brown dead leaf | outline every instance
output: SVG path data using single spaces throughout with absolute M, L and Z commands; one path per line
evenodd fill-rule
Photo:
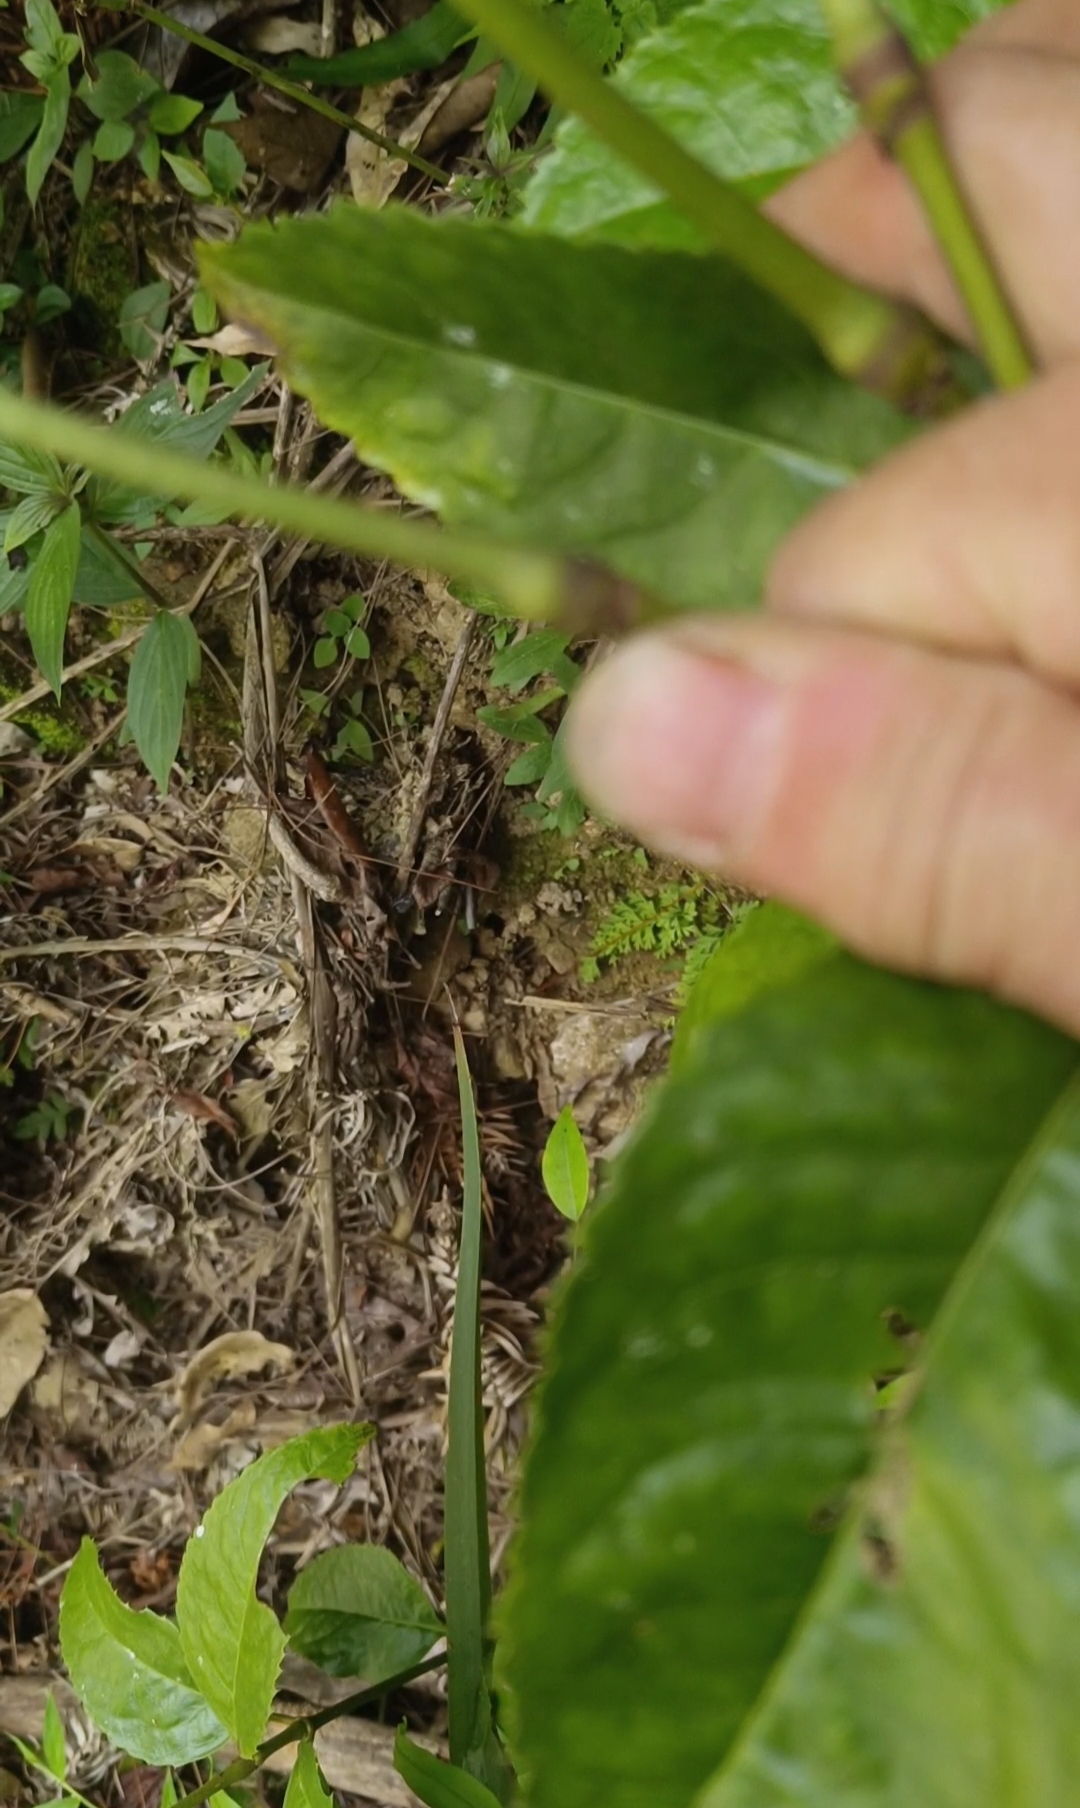
M 176 1382 L 176 1393 L 184 1422 L 190 1422 L 202 1401 L 223 1379 L 252 1374 L 269 1365 L 279 1372 L 290 1369 L 295 1363 L 295 1354 L 289 1346 L 272 1342 L 256 1331 L 223 1333 L 206 1345 L 191 1358 Z
M 224 1445 L 252 1430 L 256 1422 L 256 1410 L 253 1400 L 243 1400 L 220 1425 L 207 1422 L 191 1427 L 181 1439 L 169 1462 L 169 1468 L 178 1472 L 200 1472 L 206 1470 Z
M 212 335 L 193 339 L 186 342 L 194 346 L 215 351 L 224 357 L 242 356 L 251 354 L 274 356 L 277 349 L 273 342 L 255 327 L 237 322 L 228 322 Z M 233 817 L 242 814 L 253 816 L 259 825 L 261 838 L 265 839 L 265 811 L 247 809 L 230 810 L 229 815 Z
M 31 1289 L 19 1288 L 0 1293 L 0 1420 L 10 1411 L 23 1387 L 37 1375 L 48 1346 L 48 1317 L 39 1299 Z
M 54 1356 L 33 1383 L 31 1398 L 36 1411 L 50 1421 L 50 1430 L 80 1443 L 89 1442 L 94 1434 L 94 1421 L 100 1403 L 101 1389 L 96 1379 L 82 1372 L 77 1357 L 70 1352 Z
M 361 206 L 374 210 L 381 208 L 395 189 L 408 166 L 403 159 L 392 156 L 379 146 L 355 133 L 351 133 L 346 144 L 346 168 L 354 200 Z M 387 119 L 394 102 L 408 84 L 399 80 L 365 91 L 355 116 L 361 125 L 387 136 Z
M 92 881 L 89 871 L 84 867 L 39 866 L 27 874 L 27 882 L 38 895 L 52 895 L 68 891 L 86 888 Z
M 175 1564 L 169 1552 L 143 1549 L 135 1551 L 129 1562 L 129 1571 L 136 1588 L 141 1595 L 158 1595 L 173 1581 L 175 1574 Z
M 200 1092 L 182 1089 L 171 1094 L 171 1103 L 186 1115 L 196 1120 L 212 1122 L 219 1126 L 235 1141 L 239 1141 L 239 1129 L 233 1118 L 219 1103 Z
M 416 147 L 420 154 L 430 158 L 455 137 L 486 119 L 493 101 L 502 65 L 497 62 L 455 85 L 435 111 L 426 125 Z
M 322 188 L 340 144 L 342 128 L 305 108 L 278 105 L 259 96 L 252 114 L 244 119 L 225 123 L 222 128 L 236 141 L 250 166 L 265 172 L 273 181 L 294 192 L 310 195 Z

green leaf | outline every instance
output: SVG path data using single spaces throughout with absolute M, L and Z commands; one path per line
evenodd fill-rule
M 26 38 L 29 45 L 39 53 L 57 55 L 65 35 L 60 17 L 50 0 L 26 0 L 25 11 Z
M 351 1475 L 358 1449 L 372 1434 L 371 1426 L 343 1425 L 314 1430 L 262 1455 L 217 1496 L 185 1550 L 177 1584 L 177 1617 L 186 1662 L 207 1700 L 228 1729 L 243 1756 L 251 1757 L 264 1732 L 286 1639 L 273 1612 L 256 1598 L 255 1588 L 262 1551 L 285 1497 L 300 1481 L 317 1476 L 341 1483 Z
M 58 697 L 61 693 L 64 643 L 80 551 L 81 517 L 78 503 L 72 501 L 46 528 L 41 548 L 32 566 L 27 593 L 25 624 L 35 658 L 43 676 Z
M 451 1758 L 460 1765 L 482 1753 L 489 1734 L 490 1710 L 486 1673 L 485 1629 L 490 1603 L 490 1575 L 481 1387 L 480 1310 L 481 1252 L 483 1218 L 479 1134 L 474 1095 L 463 1038 L 455 1024 L 456 1063 L 462 1130 L 463 1166 L 462 1224 L 453 1328 L 448 1409 L 448 1449 L 445 1486 L 445 1588 L 447 1627 Z
M 192 159 L 166 149 L 162 149 L 161 155 L 172 170 L 183 189 L 197 199 L 206 200 L 213 198 L 214 187 L 209 177 L 199 164 Z
M 153 618 L 136 647 L 130 667 L 127 695 L 127 717 L 137 749 L 162 792 L 168 791 L 170 772 L 180 744 L 187 688 L 197 674 L 200 648 L 198 638 L 190 619 L 161 610 Z
M 798 324 L 719 259 L 632 253 L 615 247 L 578 245 L 454 219 L 429 220 L 403 208 L 381 213 L 353 207 L 246 229 L 235 246 L 201 246 L 203 280 L 227 311 L 261 328 L 279 348 L 290 384 L 310 399 L 323 422 L 353 438 L 363 461 L 390 471 L 403 492 L 438 509 L 447 520 L 510 539 L 596 555 L 677 605 L 712 608 L 756 602 L 765 565 L 778 540 L 811 505 L 910 433 L 910 425 L 885 404 L 836 378 Z
M 677 1024 L 671 1059 L 671 1071 L 678 1072 L 689 1062 L 702 1032 L 719 1019 L 736 1014 L 764 992 L 789 985 L 809 969 L 837 952 L 837 939 L 820 926 L 775 903 L 766 902 L 728 932 L 700 974 Z
M 27 192 L 32 205 L 36 204 L 43 182 L 62 143 L 66 127 L 70 101 L 70 78 L 68 68 L 64 65 L 45 80 L 46 93 L 41 123 L 27 155 L 26 176 Z
M 564 694 L 561 688 L 552 688 L 508 707 L 484 706 L 477 710 L 477 720 L 505 738 L 528 745 L 551 744 L 551 733 L 546 724 L 536 719 L 537 712 L 562 699 Z
M 474 1776 L 455 1765 L 446 1763 L 420 1747 L 400 1728 L 396 1735 L 394 1749 L 394 1767 L 415 1796 L 429 1808 L 500 1808 L 499 1798 Z
M 46 1697 L 42 1738 L 42 1754 L 46 1768 L 57 1781 L 64 1782 L 67 1772 L 67 1760 L 66 1739 L 63 1724 L 51 1690 Z
M 355 717 L 350 717 L 343 723 L 336 740 L 334 751 L 335 759 L 350 754 L 369 764 L 374 762 L 374 749 L 370 734 L 365 724 Z
M 573 1223 L 580 1219 L 588 1201 L 590 1178 L 588 1157 L 583 1139 L 570 1105 L 565 1105 L 547 1138 L 542 1158 L 542 1177 L 548 1196 L 561 1214 Z
M 28 450 L 19 449 L 0 443 L 0 487 L 27 495 L 50 489 L 61 490 L 64 482 L 63 473 L 58 461 L 51 455 Z
M 352 625 L 352 618 L 341 608 L 329 610 L 324 620 L 324 631 L 339 638 L 348 634 Z
M 642 40 L 622 62 L 613 80 L 627 98 L 666 127 L 688 149 L 719 174 L 759 196 L 838 145 L 856 129 L 856 112 L 836 73 L 831 42 L 819 0 L 704 0 Z M 538 230 L 572 236 L 589 231 L 636 246 L 700 247 L 699 233 L 657 191 L 574 119 L 560 126 L 553 154 L 542 160 L 526 188 L 521 223 Z M 996 10 L 1006 0 L 908 0 L 896 6 L 921 54 L 941 54 L 976 19 Z
M 497 655 L 491 670 L 491 684 L 517 692 L 533 679 L 543 674 L 551 674 L 567 694 L 571 694 L 580 681 L 581 669 L 567 654 L 570 637 L 555 630 L 540 629 L 514 642 Z
M 197 334 L 205 336 L 214 332 L 218 324 L 218 315 L 216 306 L 212 297 L 199 287 L 191 298 L 191 312 L 192 324 Z
M 121 304 L 118 317 L 119 330 L 123 343 L 132 356 L 141 362 L 146 362 L 156 357 L 160 346 L 160 336 L 166 324 L 171 294 L 170 286 L 167 281 L 159 279 L 129 294 Z
M 344 647 L 346 653 L 351 657 L 362 660 L 368 659 L 371 654 L 371 643 L 366 630 L 361 627 L 357 626 L 351 629 L 345 638 Z
M 108 163 L 118 162 L 126 156 L 135 142 L 135 129 L 127 120 L 106 120 L 99 127 L 92 142 L 93 157 L 99 162 Z
M 313 664 L 318 669 L 324 669 L 334 664 L 337 660 L 339 652 L 338 641 L 332 636 L 326 636 L 318 639 L 315 644 L 313 652 Z
M 616 1170 L 562 1303 L 521 1501 L 522 1525 L 505 1627 L 521 1757 L 536 1808 L 687 1808 L 712 1777 L 708 1808 L 815 1808 L 1067 1801 L 1071 1788 L 1037 1787 L 1025 1764 L 1072 1779 L 1075 1716 L 1054 1719 L 1057 1682 L 1070 1700 L 1077 1653 L 1066 1575 L 1078 1559 L 1065 1498 L 1073 1470 L 1048 1428 L 1071 1422 L 1080 1366 L 1070 1264 L 1080 1262 L 1077 1128 L 1075 1043 L 989 999 L 881 974 L 834 950 L 702 1031 Z M 877 1411 L 873 1382 L 912 1364 L 922 1377 L 906 1424 Z M 1006 1295 L 983 1292 L 982 1272 L 999 1237 L 1009 1243 L 1029 1201 L 1040 1227 L 1004 1261 Z M 961 1376 L 934 1393 L 939 1360 L 976 1304 L 981 1327 Z
M 329 1550 L 315 1557 L 298 1577 L 290 1592 L 285 1628 L 292 1646 L 333 1676 L 360 1676 L 374 1684 L 422 1659 L 444 1630 L 422 1589 L 391 1552 L 376 1545 L 352 1545 Z
M 226 1731 L 191 1682 L 175 1624 L 148 1611 L 135 1612 L 121 1602 L 103 1574 L 92 1539 L 84 1538 L 64 1586 L 60 1608 L 61 1651 L 74 1689 L 90 1717 L 113 1744 L 145 1762 L 157 1765 L 185 1765 L 218 1749 L 226 1741 Z
M 113 123 L 123 120 L 152 96 L 160 93 L 160 86 L 132 57 L 122 51 L 105 49 L 95 53 L 96 78 L 84 75 L 76 91 L 78 98 L 98 121 Z
M 0 286 L 0 317 L 23 298 L 24 291 L 20 285 L 4 281 Z
M 45 103 L 41 97 L 18 91 L 13 93 L 0 93 L 0 163 L 8 161 L 18 153 L 34 134 L 40 123 Z
M 284 1808 L 334 1808 L 333 1798 L 323 1785 L 313 1745 L 310 1740 L 303 1740 L 298 1746 L 295 1764 L 290 1775 L 284 1799 Z
M 209 358 L 202 358 L 191 367 L 186 380 L 186 390 L 191 407 L 195 413 L 199 413 L 205 406 L 212 378 L 212 366 Z
M 73 599 L 77 604 L 102 609 L 138 599 L 143 593 L 129 566 L 107 545 L 84 528 L 79 561 L 73 591 Z
M 436 68 L 445 61 L 459 45 L 475 35 L 475 28 L 454 11 L 448 0 L 436 0 L 436 4 L 425 14 L 387 37 L 328 59 L 297 56 L 290 60 L 286 70 L 292 78 L 338 88 L 377 86 L 418 71 Z
M 205 169 L 217 194 L 230 197 L 238 190 L 246 170 L 246 162 L 240 147 L 228 133 L 213 127 L 208 127 L 203 134 L 202 152 Z
M 179 135 L 194 121 L 203 110 L 202 102 L 178 94 L 161 94 L 151 103 L 148 113 L 149 124 L 155 132 L 165 136 Z
M 34 318 L 38 327 L 45 324 L 71 309 L 71 297 L 59 285 L 47 283 L 39 289 L 34 300 Z
M 9 515 L 4 535 L 3 550 L 6 555 L 24 545 L 53 520 L 66 505 L 66 498 L 54 492 L 36 492 L 25 497 Z
M 147 130 L 138 148 L 137 155 L 139 165 L 147 180 L 153 183 L 157 182 L 160 170 L 161 146 L 159 138 L 153 130 Z

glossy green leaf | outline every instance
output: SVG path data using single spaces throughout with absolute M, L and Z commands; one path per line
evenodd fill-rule
M 396 1736 L 394 1750 L 394 1766 L 414 1795 L 429 1808 L 500 1808 L 499 1798 L 474 1776 L 455 1765 L 447 1763 L 422 1748 L 401 1727 Z
M 403 1670 L 424 1657 L 443 1632 L 442 1624 L 420 1586 L 391 1552 L 380 1546 L 361 1544 L 336 1548 L 317 1555 L 298 1576 L 290 1592 L 285 1628 L 292 1646 L 332 1675 L 355 1676 L 374 1683 Z
M 95 76 L 84 75 L 76 91 L 78 98 L 100 122 L 118 122 L 160 91 L 158 82 L 138 65 L 135 60 L 123 51 L 106 49 L 97 52 L 94 60 Z
M 203 103 L 185 96 L 176 94 L 161 94 L 151 103 L 148 113 L 149 124 L 159 135 L 172 136 L 182 133 L 203 112 Z
M 64 1782 L 67 1772 L 67 1754 L 64 1728 L 54 1696 L 50 1690 L 46 1698 L 43 1722 L 42 1743 L 42 1757 L 49 1772 L 57 1781 Z
M 284 1799 L 284 1808 L 334 1808 L 333 1798 L 324 1785 L 321 1777 L 313 1744 L 310 1740 L 303 1740 L 298 1746 L 295 1764 L 290 1775 Z
M 27 156 L 26 173 L 27 192 L 32 205 L 36 204 L 45 177 L 62 144 L 67 123 L 71 92 L 69 69 L 64 65 L 46 78 L 44 107 L 40 124 Z
M 521 1500 L 522 1526 L 505 1624 L 520 1757 L 535 1808 L 686 1808 L 713 1777 L 708 1808 L 954 1808 L 1068 1801 L 1051 1786 L 1064 1735 L 1052 1705 L 1072 1695 L 1077 1658 L 1063 1533 L 1080 1366 L 1065 1253 L 1077 1247 L 1077 1167 L 1052 1116 L 1077 1075 L 1077 1046 L 1047 1027 L 982 997 L 887 976 L 834 951 L 701 1031 L 680 1074 L 667 1083 L 587 1226 L 584 1251 L 562 1303 Z M 1009 1224 L 1034 1172 L 1060 1171 L 1074 1190 L 1069 1226 L 1028 1250 L 1044 1280 L 1017 1267 L 1001 1389 L 1025 1374 L 1046 1384 L 1027 1399 L 1027 1451 L 991 1409 L 1000 1368 L 984 1321 L 981 1392 L 969 1371 L 937 1419 L 929 1386 L 936 1357 L 978 1292 L 987 1243 Z M 908 1366 L 925 1351 L 927 1415 L 937 1435 L 933 1510 L 893 1453 L 895 1428 L 876 1408 L 873 1382 Z M 832 1534 L 848 1512 L 865 1533 L 877 1513 L 886 1557 L 873 1584 L 859 1567 L 858 1533 Z M 921 1621 L 894 1616 L 888 1554 L 909 1578 Z M 1044 1613 L 1056 1587 L 1074 1650 L 1048 1631 Z M 978 1521 L 996 1470 L 1000 1542 Z M 1045 1752 L 1044 1787 L 1011 1786 L 1026 1737 L 1028 1783 Z M 1069 1708 L 1070 1757 L 1059 1773 L 1076 1778 L 1076 1718 Z M 1017 1524 L 1007 1527 L 1011 1486 L 1022 1473 Z M 883 1480 L 861 1493 L 858 1483 L 881 1462 Z
M 562 1109 L 547 1139 L 542 1158 L 542 1176 L 548 1196 L 561 1214 L 572 1222 L 579 1221 L 588 1201 L 590 1178 L 588 1155 L 571 1106 L 567 1105 Z
M 117 1747 L 150 1764 L 185 1765 L 218 1749 L 226 1741 L 226 1730 L 192 1684 L 175 1624 L 148 1611 L 135 1612 L 122 1603 L 103 1574 L 93 1541 L 85 1538 L 65 1583 L 60 1606 L 60 1636 L 62 1653 L 74 1690 L 93 1721 Z
M 615 247 L 575 245 L 468 222 L 352 208 L 248 229 L 234 246 L 202 247 L 203 280 L 228 311 L 263 330 L 281 348 L 284 370 L 326 424 L 352 437 L 363 461 L 390 470 L 401 489 L 457 522 L 500 536 L 595 555 L 680 606 L 741 606 L 756 600 L 764 565 L 778 539 L 813 503 L 909 433 L 908 424 L 885 404 L 835 378 L 798 324 L 718 259 L 631 253 Z
M 228 1729 L 243 1756 L 251 1756 L 264 1733 L 286 1639 L 273 1612 L 256 1598 L 255 1589 L 261 1555 L 280 1507 L 291 1489 L 306 1478 L 321 1477 L 341 1483 L 351 1475 L 358 1449 L 372 1434 L 371 1426 L 343 1425 L 314 1430 L 262 1455 L 217 1496 L 185 1550 L 177 1583 L 177 1617 L 185 1659 L 204 1696 Z
M 831 45 L 819 0 L 704 0 L 642 40 L 620 65 L 614 80 L 625 94 L 717 173 L 759 195 L 839 144 L 856 128 L 856 113 L 836 74 Z M 527 187 L 521 222 L 538 230 L 568 235 L 598 232 L 627 244 L 688 247 L 701 245 L 697 231 L 648 183 L 574 119 L 559 127 L 554 152 L 539 164 Z M 906 0 L 895 8 L 922 54 L 940 54 L 976 19 L 996 10 L 1006 0 Z
M 199 640 L 190 618 L 160 610 L 153 618 L 136 647 L 130 667 L 127 694 L 127 720 L 138 751 L 162 792 L 168 791 L 170 772 L 180 744 L 188 683 L 197 679 L 200 654 Z
M 41 121 L 44 104 L 42 97 L 19 91 L 12 93 L 0 93 L 0 163 L 6 162 L 18 153 L 34 134 Z
M 81 548 L 81 517 L 78 503 L 72 502 L 49 523 L 30 573 L 25 612 L 25 625 L 39 669 L 57 696 L 61 692 L 64 642 Z
M 703 968 L 677 1023 L 671 1059 L 671 1071 L 679 1071 L 688 1062 L 702 1032 L 719 1019 L 738 1013 L 763 992 L 786 986 L 837 951 L 836 939 L 825 929 L 778 904 L 769 901 L 757 908 L 729 931 Z
M 457 46 L 475 35 L 475 28 L 454 11 L 448 0 L 436 0 L 436 4 L 421 16 L 387 37 L 327 59 L 297 56 L 287 65 L 290 77 L 320 85 L 346 88 L 376 86 L 418 71 L 436 68 L 448 58 Z
M 156 357 L 160 344 L 160 337 L 166 323 L 171 295 L 170 286 L 166 281 L 159 279 L 138 289 L 125 297 L 118 314 L 118 326 L 123 343 L 132 356 L 144 362 Z

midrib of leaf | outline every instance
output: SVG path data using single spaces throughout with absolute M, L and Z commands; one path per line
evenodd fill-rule
M 924 1376 L 930 1371 L 977 1281 L 1000 1232 L 1023 1205 L 1027 1183 L 1055 1139 L 1059 1127 L 1080 1105 L 1080 1071 L 1078 1067 L 1049 1110 L 1001 1189 L 1000 1195 L 963 1259 L 926 1335 L 925 1354 L 918 1368 L 907 1410 L 916 1401 Z M 696 1795 L 692 1808 L 722 1808 L 721 1789 L 737 1772 L 782 1689 L 789 1669 L 838 1573 L 847 1567 L 863 1532 L 858 1496 L 798 1613 L 783 1652 L 772 1668 L 727 1755 Z M 878 1461 L 869 1465 L 859 1489 L 878 1472 Z
M 344 312 L 327 310 L 289 298 L 285 306 L 298 308 L 311 323 L 326 322 L 312 335 L 331 344 L 341 322 L 353 331 L 360 330 L 390 345 L 414 352 L 418 346 L 450 363 L 475 363 L 483 367 L 508 366 L 519 378 L 555 393 L 576 396 L 607 407 L 617 406 L 657 421 L 709 432 L 724 444 L 760 453 L 823 487 L 844 488 L 860 474 L 856 465 L 823 459 L 780 440 L 717 420 L 714 416 L 693 414 L 659 405 L 624 391 L 600 388 L 524 364 L 494 352 L 451 347 L 427 335 L 403 333 Z M 253 320 L 257 311 L 253 308 L 240 309 L 240 317 Z M 280 361 L 287 368 L 294 358 L 286 348 Z M 272 333 L 272 323 L 263 320 L 264 328 Z

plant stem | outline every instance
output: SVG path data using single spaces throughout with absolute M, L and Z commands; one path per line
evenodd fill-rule
M 128 0 L 127 9 L 159 27 L 226 62 L 327 119 L 371 142 L 392 156 L 401 159 L 443 187 L 449 179 L 445 172 L 422 156 L 344 112 L 289 78 L 220 42 L 199 32 L 144 0 Z
M 427 1658 L 377 1684 L 369 1686 L 318 1712 L 292 1720 L 280 1731 L 260 1744 L 251 1758 L 238 1758 L 176 1801 L 175 1808 L 196 1808 L 214 1794 L 248 1778 L 277 1751 L 288 1745 L 313 1736 L 316 1731 L 330 1722 L 379 1700 L 423 1674 L 445 1664 L 445 1655 Z
M 822 0 L 835 43 L 839 66 L 868 126 L 884 150 L 898 162 L 911 180 L 966 306 L 993 379 L 1002 390 L 1020 387 L 1032 377 L 1035 368 L 1020 326 L 991 255 L 965 201 L 938 124 L 929 81 L 903 36 L 879 10 L 875 0 Z
M 262 521 L 345 550 L 414 567 L 430 567 L 461 578 L 501 597 L 524 619 L 565 621 L 584 633 L 592 620 L 614 617 L 614 626 L 633 625 L 644 603 L 634 588 L 586 562 L 508 545 L 468 533 L 440 529 L 431 524 L 288 485 L 270 485 L 124 432 L 96 425 L 52 405 L 19 397 L 0 386 L 0 439 L 78 463 L 141 493 L 210 503 L 238 517 Z
M 804 323 L 836 370 L 916 412 L 936 412 L 943 389 L 951 388 L 944 343 L 922 316 L 858 287 L 827 266 L 771 222 L 735 188 L 700 163 L 649 116 L 636 110 L 613 83 L 594 74 L 538 9 L 519 0 L 461 0 L 458 9 L 542 84 L 555 103 L 579 115 L 609 146 L 662 190 L 682 215 L 695 222 L 708 241 Z
M 126 570 L 142 595 L 159 609 L 172 613 L 174 607 L 159 589 L 141 573 L 140 568 L 99 524 L 83 515 L 83 524 L 107 555 Z

